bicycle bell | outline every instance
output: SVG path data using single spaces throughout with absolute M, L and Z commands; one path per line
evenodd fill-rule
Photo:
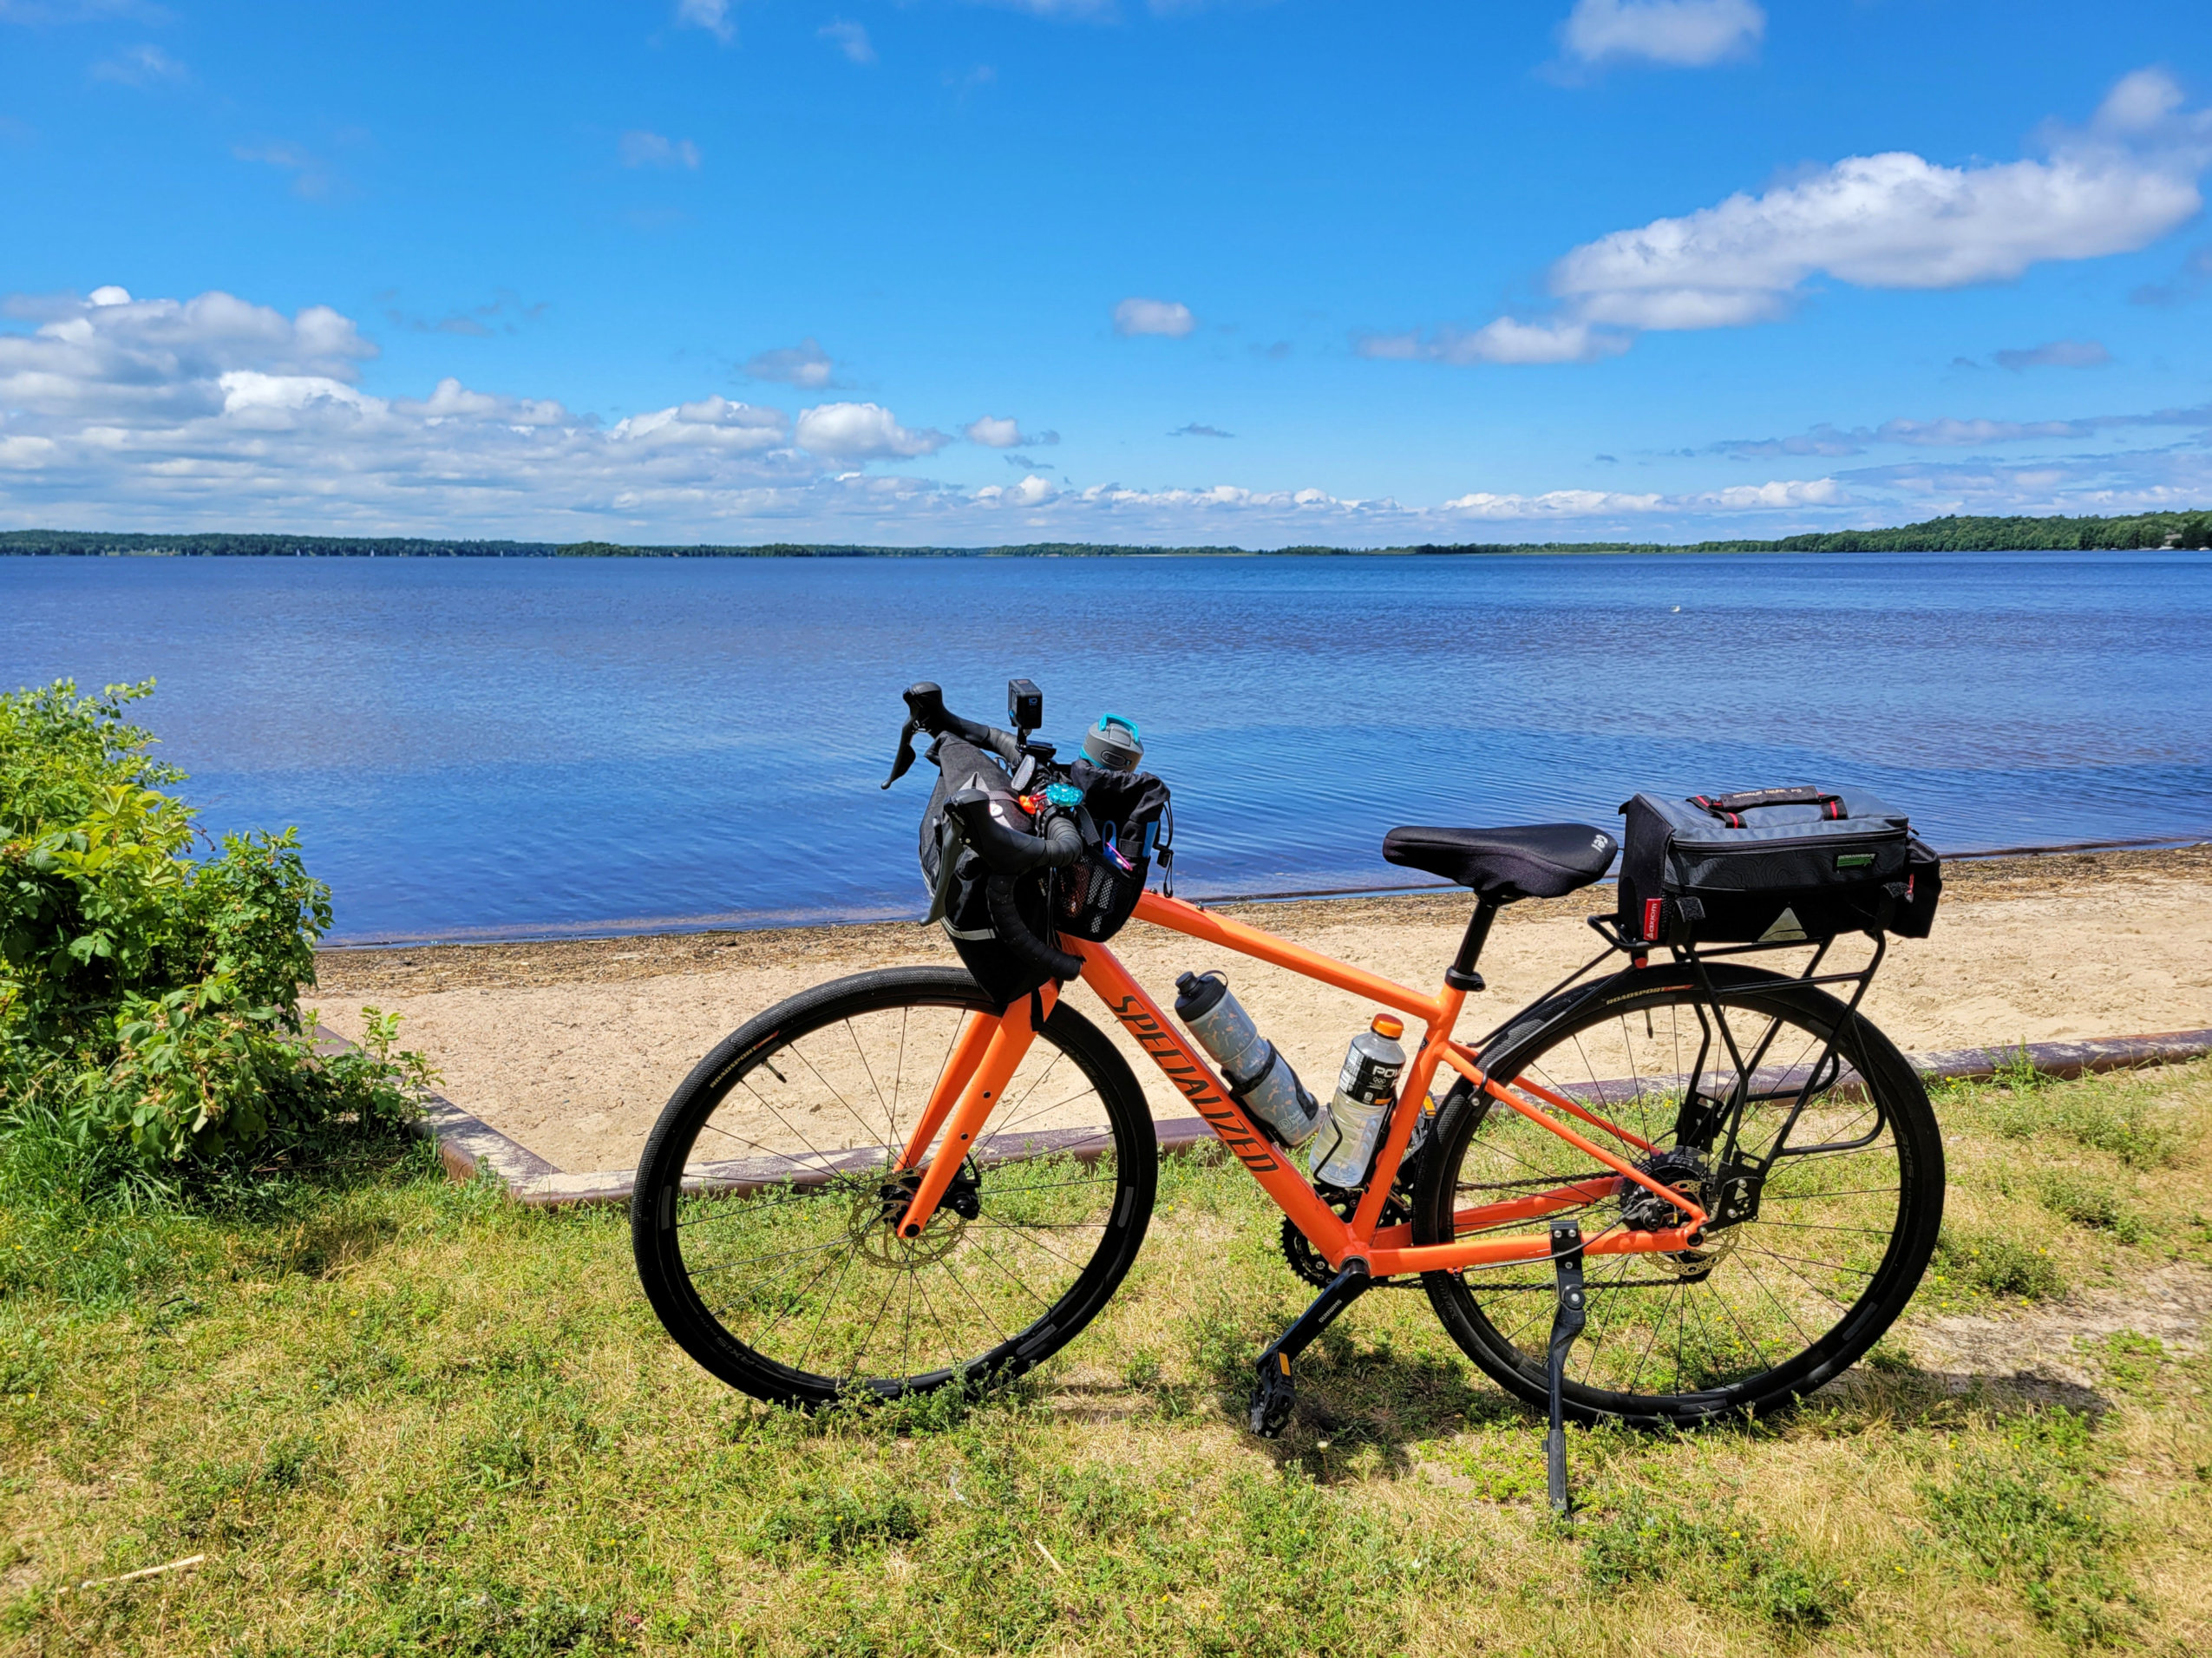
M 1084 734 L 1082 745 L 1084 757 L 1101 769 L 1115 771 L 1133 771 L 1142 759 L 1143 750 L 1139 731 L 1134 722 L 1117 715 L 1107 712 Z

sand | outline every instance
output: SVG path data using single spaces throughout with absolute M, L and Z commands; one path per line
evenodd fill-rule
M 317 955 L 319 986 L 305 998 L 330 1028 L 357 1037 L 364 1005 L 403 1014 L 402 1045 L 429 1053 L 455 1103 L 566 1170 L 628 1170 L 671 1091 L 715 1042 L 781 999 L 828 979 L 875 967 L 955 960 L 934 928 L 892 924 L 525 944 L 329 951 Z M 2083 854 L 1953 863 L 1933 937 L 1895 942 L 1866 1003 L 1867 1013 L 1904 1048 L 1919 1051 L 2212 1027 L 2212 845 L 2165 851 Z M 1164 1004 L 1178 971 L 1221 967 L 1260 1026 L 1317 1091 L 1331 1084 L 1346 1043 L 1375 1010 L 1354 998 L 1181 936 L 1132 924 L 1112 947 Z M 1221 907 L 1227 914 L 1428 992 L 1456 950 L 1470 903 L 1457 889 L 1438 894 Z M 1609 888 L 1552 902 L 1510 907 L 1501 916 L 1482 964 L 1490 990 L 1469 999 L 1461 1033 L 1477 1036 L 1600 948 L 1582 917 L 1611 903 Z M 1087 989 L 1073 986 L 1069 999 L 1124 1045 L 1159 1117 L 1188 1116 L 1188 1108 L 1124 1039 Z

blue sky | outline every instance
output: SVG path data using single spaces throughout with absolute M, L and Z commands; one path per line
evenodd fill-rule
M 651 0 L 593 6 L 145 4 L 134 0 L 0 1 L 0 525 L 968 544 L 1055 538 L 1246 545 L 1758 535 L 1973 511 L 2108 511 L 2212 504 L 2212 237 L 2200 209 L 2212 129 L 2212 9 L 2200 5 L 1580 0 L 1394 6 L 1196 0 Z

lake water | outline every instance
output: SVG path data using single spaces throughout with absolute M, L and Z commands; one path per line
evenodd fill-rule
M 2092 554 L 632 560 L 0 559 L 0 685 L 160 679 L 143 712 L 211 829 L 298 824 L 346 941 L 508 937 L 918 915 L 925 906 L 913 849 L 930 768 L 880 793 L 910 681 L 938 678 L 956 711 L 1000 724 L 1009 675 L 1037 680 L 1063 753 L 1102 710 L 1134 718 L 1176 801 L 1179 891 L 1202 896 L 1404 884 L 1378 850 L 1392 824 L 1582 820 L 1602 825 L 1636 789 L 1690 793 L 1796 782 L 1864 786 L 1905 809 L 1940 850 L 2212 835 L 2212 560 L 2202 553 Z

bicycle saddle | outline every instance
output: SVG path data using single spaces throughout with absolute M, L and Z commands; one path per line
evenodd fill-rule
M 1496 828 L 1401 827 L 1390 830 L 1384 840 L 1383 855 L 1387 862 L 1443 876 L 1496 902 L 1561 896 L 1593 883 L 1607 871 L 1619 848 L 1613 835 L 1587 824 L 1558 823 Z

